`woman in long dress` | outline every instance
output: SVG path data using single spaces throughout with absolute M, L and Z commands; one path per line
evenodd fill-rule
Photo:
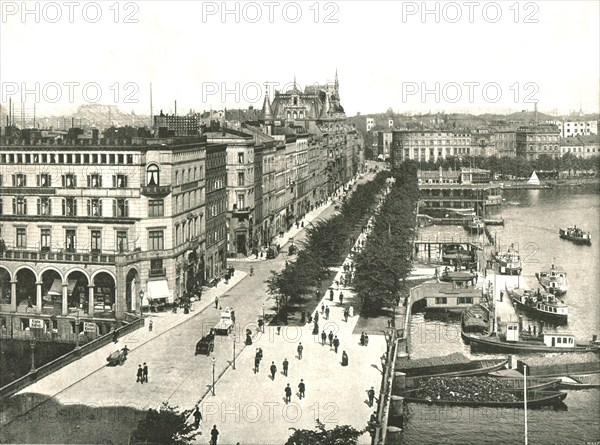
M 353 306 L 350 306 L 348 310 L 349 316 L 349 317 L 353 317 L 354 313 L 354 311 Z

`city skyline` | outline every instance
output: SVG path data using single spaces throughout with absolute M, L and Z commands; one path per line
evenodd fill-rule
M 71 9 L 65 3 L 32 3 L 27 13 L 18 2 L 3 2 L 2 11 L 0 77 L 3 111 L 11 98 L 18 116 L 25 90 L 25 108 L 44 116 L 74 113 L 79 105 L 93 103 L 118 106 L 122 112 L 149 115 L 151 83 L 153 113 L 173 113 L 184 114 L 193 109 L 200 112 L 211 109 L 261 107 L 268 82 L 271 101 L 276 88 L 284 91 L 296 82 L 299 87 L 334 81 L 336 71 L 339 77 L 341 102 L 348 115 L 382 113 L 390 107 L 398 113 L 461 112 L 501 114 L 524 110 L 532 111 L 537 100 L 539 110 L 551 114 L 567 114 L 573 111 L 598 112 L 600 50 L 597 2 L 505 3 L 486 2 L 427 2 L 330 2 L 312 3 L 276 2 L 231 2 L 225 8 L 218 2 L 139 3 L 99 4 L 84 2 Z

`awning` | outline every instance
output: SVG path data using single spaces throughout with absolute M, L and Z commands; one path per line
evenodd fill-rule
M 157 281 L 149 281 L 147 284 L 147 290 L 146 297 L 149 301 L 151 300 L 166 299 L 166 302 L 171 303 L 173 302 L 173 298 L 171 293 L 169 289 L 167 280 L 159 280 Z
M 60 279 L 55 279 L 50 289 L 47 294 L 51 296 L 61 296 L 62 294 L 62 280 Z
M 70 279 L 68 283 L 68 292 L 71 293 L 73 291 L 77 284 L 77 280 L 75 279 Z

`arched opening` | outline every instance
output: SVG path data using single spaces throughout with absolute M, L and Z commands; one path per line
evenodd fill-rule
M 17 272 L 16 277 L 17 285 L 16 283 L 17 301 L 17 310 L 20 311 L 27 312 L 28 309 L 32 309 L 36 303 L 36 278 L 35 274 L 31 269 L 23 268 Z
M 54 270 L 46 270 L 41 274 L 42 290 L 42 297 L 43 309 L 54 314 L 62 314 L 62 308 L 63 280 L 60 274 Z
M 116 283 L 112 276 L 108 273 L 104 272 L 100 272 L 93 278 L 95 311 L 102 312 L 114 312 L 115 297 L 116 291 Z
M 79 271 L 72 271 L 67 277 L 67 301 L 69 310 L 82 310 L 86 313 L 88 313 L 89 305 L 89 294 L 88 289 L 89 281 L 86 275 Z
M 10 280 L 11 282 L 10 273 L 5 269 L 0 266 L 0 304 L 10 304 L 11 296 L 11 285 Z
M 159 169 L 157 165 L 156 164 L 152 164 L 148 166 L 147 171 L 147 185 L 150 186 L 158 186 L 160 185 L 159 174 Z
M 130 311 L 131 313 L 135 313 L 137 307 L 136 303 L 141 286 L 139 284 L 139 276 L 137 270 L 131 269 L 128 273 L 126 279 L 126 311 Z

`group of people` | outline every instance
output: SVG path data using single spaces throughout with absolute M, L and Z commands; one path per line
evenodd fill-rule
M 368 344 L 369 338 L 367 333 L 365 332 L 361 332 L 360 341 L 360 345 L 363 346 L 367 346 Z
M 143 362 L 143 368 L 141 364 L 138 365 L 137 374 L 137 378 L 136 383 L 139 382 L 142 384 L 144 383 L 148 383 L 148 367 L 146 363 L 147 362 Z

